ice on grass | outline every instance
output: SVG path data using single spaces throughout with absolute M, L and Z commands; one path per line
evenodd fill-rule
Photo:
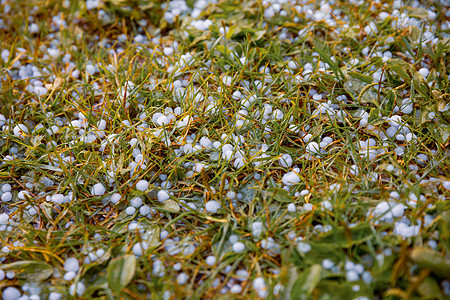
M 76 273 L 71 271 L 72 272 L 68 272 L 63 276 L 64 280 L 69 281 L 73 280 L 76 276 Z
M 86 287 L 84 283 L 80 281 L 75 284 L 75 283 L 70 286 L 69 289 L 69 294 L 73 296 L 76 294 L 79 296 L 82 296 L 84 293 L 86 289 Z
M 164 190 L 160 190 L 157 194 L 157 197 L 160 202 L 166 201 L 166 200 L 170 199 L 170 196 L 168 192 Z
M 282 180 L 283 184 L 287 185 L 288 186 L 292 186 L 300 182 L 300 178 L 297 173 L 291 171 L 283 175 Z
M 27 127 L 23 124 L 18 124 L 13 128 L 13 132 L 15 136 L 21 138 L 25 138 L 29 132 Z
M 135 256 L 141 256 L 149 247 L 149 246 L 148 242 L 143 241 L 138 243 L 137 243 L 132 247 L 132 251 Z
M 16 300 L 20 298 L 21 297 L 21 293 L 17 288 L 13 287 L 6 287 L 3 291 L 2 295 L 2 299 L 5 300 Z
M 136 197 L 130 200 L 130 202 L 131 206 L 137 209 L 138 208 L 142 206 L 143 205 L 143 201 L 142 198 L 138 197 Z
M 110 201 L 111 203 L 116 204 L 119 202 L 122 196 L 118 193 L 115 193 L 111 196 Z
M 65 271 L 70 272 L 77 272 L 79 268 L 79 263 L 77 259 L 73 257 L 72 257 L 65 259 L 64 267 Z
M 91 195 L 98 196 L 105 194 L 106 191 L 104 185 L 100 183 L 98 183 L 94 185 L 91 190 Z
M 146 191 L 149 185 L 148 181 L 144 180 L 139 180 L 141 181 L 138 181 L 136 185 L 136 189 L 138 189 L 138 190 L 143 192 Z
M 287 210 L 292 213 L 296 212 L 296 207 L 294 203 L 290 203 L 289 205 L 288 203 Z
M 311 250 L 312 249 L 310 244 L 303 242 L 298 242 L 297 245 L 297 249 L 299 252 L 306 253 L 310 252 Z
M 213 266 L 216 262 L 216 257 L 211 255 L 211 256 L 206 257 L 206 263 L 211 266 Z
M 12 196 L 13 197 L 11 192 L 5 192 L 7 193 L 3 193 L 1 196 L 1 201 L 4 202 L 8 202 L 12 200 Z
M 322 267 L 325 269 L 332 269 L 335 265 L 333 261 L 329 259 L 324 259 L 322 262 Z
M 245 249 L 245 245 L 241 242 L 237 242 L 235 243 L 234 243 L 232 247 L 234 252 L 239 253 L 243 252 Z
M 265 282 L 263 277 L 258 277 L 254 279 L 252 285 L 253 289 L 255 290 L 260 298 L 266 298 L 268 294 L 268 290 Z
M 213 213 L 217 213 L 218 209 L 222 208 L 221 207 L 221 204 L 218 202 L 214 200 L 207 201 L 205 207 L 207 212 Z
M 283 154 L 278 161 L 280 165 L 280 166 L 285 167 L 291 167 L 293 163 L 293 159 L 292 159 L 291 155 L 287 154 Z
M 177 283 L 181 285 L 183 285 L 188 281 L 189 277 L 186 273 L 182 272 L 183 273 L 178 274 L 177 279 Z

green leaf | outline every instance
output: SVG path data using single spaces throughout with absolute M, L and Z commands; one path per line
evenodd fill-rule
M 253 40 L 257 41 L 259 40 L 265 35 L 266 31 L 267 30 L 258 30 L 260 31 L 256 31 L 255 34 L 255 39 Z
M 344 80 L 345 77 L 342 71 L 338 66 L 325 52 L 321 50 L 318 47 L 314 47 L 314 51 L 316 51 L 321 57 L 330 67 L 334 73 L 337 79 L 340 81 Z
M 359 285 L 361 289 L 357 292 L 353 292 L 352 287 L 356 284 L 351 282 L 341 282 L 334 280 L 323 280 L 318 284 L 317 289 L 320 295 L 324 297 L 328 295 L 330 298 L 327 299 L 354 299 L 360 296 L 365 296 L 371 299 L 373 298 L 373 295 L 370 295 L 365 284 Z M 324 299 L 323 297 L 319 299 Z
M 325 243 L 339 247 L 348 248 L 362 243 L 366 241 L 372 239 L 373 235 L 369 224 L 362 223 L 352 228 L 341 226 L 334 229 L 320 236 L 318 243 Z
M 424 298 L 422 299 L 444 299 L 444 296 L 443 296 L 439 285 L 433 277 L 429 276 L 428 275 L 422 283 L 421 283 L 417 289 L 418 293 Z
M 428 17 L 428 13 L 427 9 L 420 7 L 415 7 L 413 8 L 408 8 L 408 16 L 420 19 L 426 18 Z
M 445 278 L 450 278 L 450 260 L 442 256 L 437 252 L 429 248 L 425 247 L 416 247 L 411 254 L 411 260 L 415 263 L 422 268 L 427 268 L 431 270 L 435 275 Z
M 370 76 L 366 75 L 356 72 L 348 72 L 347 74 L 355 78 L 368 84 L 371 84 L 373 82 L 373 78 Z
M 320 264 L 315 264 L 308 269 L 303 272 L 297 279 L 294 284 L 291 291 L 291 299 L 309 299 L 312 293 L 320 281 L 321 279 L 321 272 L 322 268 Z
M 167 211 L 176 213 L 180 211 L 180 207 L 178 203 L 176 201 L 169 199 L 165 201 L 162 208 Z
M 444 239 L 450 239 L 450 212 L 448 211 L 444 211 L 446 212 L 442 213 L 440 223 L 442 235 L 443 240 Z
M 124 288 L 126 287 L 133 277 L 135 272 L 136 266 L 136 257 L 133 255 L 125 255 L 114 259 L 109 262 L 107 269 L 107 278 L 108 284 L 111 290 L 113 290 L 117 294 Z
M 43 262 L 29 261 L 18 261 L 10 264 L 2 265 L 1 268 L 3 270 L 12 270 L 16 272 L 16 276 L 18 279 L 38 283 L 47 279 L 53 274 L 53 268 L 48 264 Z
M 268 188 L 270 189 L 266 190 L 266 195 L 280 202 L 291 203 L 293 202 L 293 197 L 285 190 L 281 188 Z

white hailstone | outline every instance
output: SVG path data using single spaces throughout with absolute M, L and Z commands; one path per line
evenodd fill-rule
M 342 186 L 338 183 L 333 183 L 335 184 L 331 184 L 329 188 L 330 191 L 333 192 L 339 191 L 339 190 L 341 187 Z
M 242 98 L 242 94 L 239 90 L 235 90 L 237 91 L 233 92 L 232 97 L 234 100 L 238 100 Z
M 132 206 L 128 206 L 130 207 L 127 207 L 125 211 L 127 215 L 132 215 L 136 212 L 136 208 Z
M 398 204 L 393 207 L 391 212 L 394 217 L 399 217 L 403 216 L 405 208 L 406 208 L 406 206 L 402 204 Z
M 239 238 L 240 237 L 234 234 L 233 234 L 231 235 L 230 235 L 229 239 L 228 239 L 231 244 L 233 244 L 237 242 L 238 242 Z
M 299 252 L 306 253 L 311 251 L 311 249 L 312 249 L 310 244 L 302 242 L 298 242 L 297 245 L 297 249 Z
M 325 269 L 332 269 L 335 265 L 333 261 L 329 259 L 324 259 L 322 262 L 322 267 Z
M 119 202 L 122 196 L 118 193 L 115 193 L 111 196 L 110 201 L 111 203 L 116 204 Z
M 225 75 L 224 77 L 223 75 L 222 82 L 226 85 L 231 85 L 232 81 L 232 77 L 231 77 L 227 75 Z
M 160 126 L 162 126 L 168 124 L 170 121 L 171 120 L 164 115 L 160 115 L 156 121 L 156 124 Z
M 408 238 L 413 236 L 417 236 L 419 234 L 420 226 L 418 225 L 413 225 L 409 226 L 406 224 L 402 222 L 396 222 L 394 228 L 393 233 L 405 237 L 403 238 Z
M 136 189 L 138 189 L 138 190 L 143 192 L 146 191 L 149 185 L 148 181 L 144 180 L 139 180 L 141 181 L 138 181 L 136 185 Z
M 5 272 L 4 271 L 0 269 L 0 281 L 4 280 L 5 276 Z
M 283 184 L 287 185 L 288 186 L 292 186 L 300 182 L 300 178 L 296 173 L 291 171 L 283 175 L 282 180 Z
M 296 207 L 294 203 L 290 203 L 289 205 L 288 203 L 287 209 L 288 211 L 293 213 L 296 212 Z
M 303 207 L 306 211 L 311 211 L 313 209 L 313 205 L 310 203 L 305 203 Z
M 427 155 L 423 154 L 418 154 L 416 158 L 416 160 L 419 164 L 423 165 L 424 164 L 428 161 L 428 159 Z
M 234 164 L 233 164 L 236 169 L 238 169 L 244 166 L 245 165 L 245 161 L 244 158 L 240 157 L 239 157 L 235 159 Z
M 46 94 L 47 94 L 48 90 L 47 88 L 40 86 L 35 86 L 33 90 L 34 90 L 34 94 L 35 92 L 38 96 L 42 96 Z
M 48 297 L 48 300 L 58 300 L 62 299 L 62 294 L 61 294 L 57 292 L 51 292 Z
M 350 280 L 350 282 L 359 280 L 359 276 L 355 271 L 351 270 L 346 272 L 346 277 L 349 282 Z
M 139 209 L 140 214 L 144 216 L 148 216 L 146 215 L 150 214 L 151 210 L 149 206 L 145 205 L 143 207 L 142 205 Z
M 360 291 L 360 286 L 358 285 L 353 285 L 352 287 L 352 291 L 356 293 Z
M 105 187 L 100 183 L 98 183 L 94 185 L 91 190 L 91 195 L 99 196 L 105 194 Z
M 359 264 L 355 264 L 354 270 L 357 274 L 361 275 L 364 271 L 364 269 L 363 265 L 358 263 Z
M 235 243 L 234 243 L 232 247 L 234 252 L 239 253 L 243 252 L 245 249 L 245 245 L 241 242 L 237 242 Z
M 346 261 L 344 267 L 346 271 L 351 270 L 353 270 L 355 266 L 355 263 L 351 261 Z
M 293 161 L 292 157 L 288 154 L 283 154 L 278 161 L 280 165 L 280 166 L 285 167 L 291 167 L 293 162 Z
M 309 190 L 305 190 L 307 189 L 303 190 L 300 192 L 301 197 L 302 196 L 305 196 L 309 194 L 310 193 Z
M 95 74 L 96 70 L 95 66 L 94 66 L 90 64 L 88 65 L 86 65 L 85 69 L 87 74 L 91 75 Z
M 306 146 L 306 151 L 310 154 L 316 154 L 320 153 L 320 148 L 318 144 L 319 143 L 313 142 L 309 142 Z
M 140 256 L 149 248 L 149 244 L 147 242 L 143 241 L 144 242 L 137 243 L 132 247 L 132 251 L 135 256 Z
M 209 200 L 211 201 L 206 202 L 205 206 L 206 210 L 207 211 L 211 213 L 217 213 L 217 210 L 221 208 L 221 204 L 218 202 L 214 200 Z
M 276 109 L 272 114 L 274 119 L 280 120 L 283 119 L 284 114 L 283 113 L 280 109 Z
M 208 137 L 203 136 L 200 140 L 199 142 L 200 144 L 203 148 L 208 148 L 206 149 L 212 148 L 213 143 L 211 141 Z
M 5 192 L 7 193 L 3 193 L 1 196 L 1 201 L 4 202 L 8 202 L 12 200 L 12 193 L 10 192 Z
M 65 259 L 64 267 L 65 271 L 70 272 L 77 272 L 79 268 L 79 263 L 77 259 L 73 257 L 72 257 Z
M 160 188 L 169 189 L 172 187 L 172 183 L 168 180 L 164 180 L 166 181 L 162 181 L 160 186 L 162 187 Z
M 206 164 L 202 163 L 195 163 L 194 167 L 194 171 L 197 172 L 201 172 L 204 168 L 205 170 Z
M 288 67 L 291 69 L 296 69 L 298 68 L 297 64 L 293 61 L 289 61 L 288 63 Z
M 103 120 L 101 120 L 97 122 L 97 126 L 99 130 L 104 130 L 106 129 L 106 125 L 107 125 L 106 121 L 102 119 Z
M 324 208 L 322 209 L 328 210 L 332 210 L 332 203 L 330 201 L 326 200 L 322 202 L 321 205 Z
M 430 72 L 429 69 L 425 68 L 421 68 L 418 72 L 426 79 L 428 76 Z
M 10 184 L 6 183 L 7 184 L 3 184 L 2 189 L 1 187 L 2 192 L 11 192 L 12 188 Z
M 73 280 L 76 276 L 76 273 L 74 272 L 68 272 L 64 275 L 63 279 L 64 277 L 64 280 L 69 281 Z
M 4 125 L 5 123 L 6 125 L 6 117 L 4 115 L 0 114 L 0 127 Z
M 166 200 L 170 199 L 170 196 L 167 191 L 163 190 L 161 190 L 157 193 L 157 197 L 160 202 L 166 201 Z
M 450 188 L 450 181 L 443 181 L 442 184 L 443 188 L 447 190 L 449 190 Z
M 231 287 L 230 292 L 233 294 L 240 294 L 242 292 L 242 288 L 239 284 L 235 284 Z
M 15 300 L 20 298 L 21 297 L 21 293 L 17 288 L 13 287 L 8 287 L 3 290 L 2 299 L 5 300 Z
M 374 212 L 376 215 L 381 217 L 380 220 L 387 220 L 392 219 L 393 216 L 391 211 L 389 210 L 391 209 L 389 203 L 385 201 L 383 201 L 378 204 L 377 205 Z
M 254 279 L 252 285 L 253 289 L 257 292 L 259 297 L 264 298 L 266 298 L 268 294 L 268 291 L 263 277 L 258 277 Z
M 79 78 L 80 74 L 80 71 L 77 69 L 76 69 L 72 71 L 71 76 L 75 78 Z
M 183 285 L 188 281 L 189 277 L 186 273 L 182 272 L 183 273 L 178 274 L 177 278 L 177 282 L 179 285 Z
M 131 199 L 130 203 L 134 208 L 138 208 L 142 206 L 143 204 L 143 202 L 142 198 L 138 197 L 134 197 L 136 198 Z
M 169 56 L 171 56 L 173 53 L 173 48 L 171 47 L 166 47 L 163 49 L 164 55 Z
M 206 263 L 210 266 L 213 266 L 216 262 L 216 257 L 211 255 L 212 256 L 208 256 L 206 259 Z
M 180 263 L 176 263 L 173 267 L 174 270 L 177 271 L 181 270 L 182 266 L 182 264 Z
M 24 138 L 28 133 L 29 132 L 27 127 L 23 124 L 18 124 L 13 128 L 13 132 L 15 136 L 20 138 Z
M 362 275 L 362 279 L 366 284 L 370 284 L 372 282 L 373 278 L 370 272 L 369 271 L 365 271 Z
M 82 296 L 84 293 L 86 289 L 86 287 L 83 282 L 79 282 L 75 285 L 76 284 L 72 284 L 69 288 L 69 294 L 73 296 L 75 295 L 75 292 L 78 296 Z

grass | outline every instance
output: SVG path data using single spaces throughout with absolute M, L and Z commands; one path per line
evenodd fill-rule
M 88 9 L 93 1 L 35 1 L 2 2 L 1 62 L 0 125 L 0 185 L 3 189 L 0 220 L 1 268 L 9 276 L 0 282 L 4 300 L 14 287 L 30 297 L 35 292 L 43 298 L 121 299 L 239 298 L 328 299 L 444 299 L 449 296 L 449 149 L 449 19 L 444 1 L 417 3 L 410 1 L 359 2 L 335 1 L 329 12 L 325 3 L 281 4 L 279 13 L 269 14 L 275 3 L 223 0 L 208 4 L 197 19 L 188 14 L 167 22 L 165 16 L 175 8 L 158 1 L 101 1 L 99 7 Z M 141 197 L 151 213 L 126 213 L 134 197 Z M 207 31 L 193 27 L 194 19 L 213 21 Z M 74 256 L 81 266 L 69 274 L 65 261 Z M 285 186 L 283 175 L 293 171 L 299 182 Z M 206 210 L 206 202 L 215 200 L 221 206 L 215 214 Z M 279 160 L 284 153 L 292 156 L 293 166 L 283 167 Z M 399 215 L 380 207 L 387 202 L 404 210 Z M 95 195 L 90 189 L 98 182 L 106 188 L 105 194 Z M 149 188 L 143 192 L 135 188 L 139 180 L 149 181 Z M 236 238 L 246 246 L 242 252 L 232 248 Z M 169 192 L 169 199 L 160 202 L 160 190 Z M 48 89 L 42 96 L 35 93 L 39 84 Z M 191 10 L 199 6 L 198 2 L 186 1 Z M 253 227 L 256 222 L 262 222 L 259 235 Z M 216 262 L 208 266 L 207 257 L 214 255 Z M 207 148 L 203 136 L 216 143 Z M 118 203 L 110 199 L 115 193 L 121 194 Z M 29 29 L 33 22 L 40 28 L 36 33 Z M 154 117 L 157 113 L 167 116 L 165 120 Z M 55 57 L 49 49 L 60 49 Z M 163 49 L 172 46 L 173 55 Z M 287 209 L 292 202 L 296 211 Z

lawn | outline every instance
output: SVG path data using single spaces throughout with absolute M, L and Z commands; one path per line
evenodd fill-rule
M 3 299 L 212 299 L 450 299 L 450 84 L 450 1 L 424 1 L 190 0 L 89 0 L 85 1 L 1 0 L 0 9 L 0 292 Z

